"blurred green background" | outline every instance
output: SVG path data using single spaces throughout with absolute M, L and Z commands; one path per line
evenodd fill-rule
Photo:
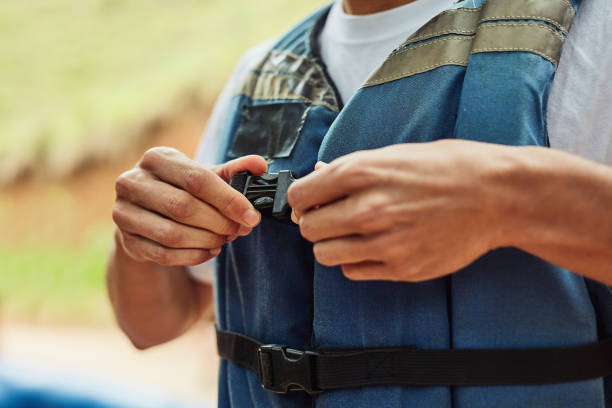
M 320 1 L 246 0 L 33 0 L 3 0 L 0 4 L 0 307 L 4 320 L 51 323 L 108 324 L 112 319 L 105 295 L 104 276 L 105 263 L 112 241 L 111 207 L 114 198 L 113 183 L 116 177 L 135 162 L 146 147 L 158 144 L 172 145 L 192 154 L 216 96 L 242 53 L 259 42 L 275 37 L 324 3 Z

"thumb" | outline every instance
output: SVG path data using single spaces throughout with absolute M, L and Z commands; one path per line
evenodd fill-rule
M 250 155 L 235 159 L 220 165 L 214 167 L 213 169 L 216 174 L 227 182 L 229 182 L 232 176 L 236 173 L 243 171 L 248 171 L 256 175 L 260 175 L 267 171 L 267 163 L 263 157 L 255 155 Z

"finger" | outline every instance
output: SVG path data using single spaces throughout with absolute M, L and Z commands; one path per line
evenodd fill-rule
M 295 224 L 299 224 L 299 219 L 295 211 L 296 210 L 292 210 L 291 215 L 291 219 Z
M 368 261 L 382 261 L 382 256 L 377 237 L 349 236 L 341 238 L 318 242 L 314 245 L 313 250 L 316 260 L 323 265 L 330 266 Z
M 238 230 L 236 234 L 238 236 L 244 236 L 249 235 L 252 230 L 252 228 L 241 225 Z
M 297 180 L 291 185 L 288 191 L 288 199 L 291 206 L 299 213 L 304 212 L 318 205 L 323 205 L 341 198 L 376 181 L 375 171 L 364 165 L 360 159 L 362 155 L 355 153 L 340 158 Z
M 126 232 L 122 232 L 122 239 L 125 249 L 131 254 L 135 254 L 139 258 L 162 265 L 171 266 L 191 266 L 200 264 L 216 256 L 220 253 L 220 248 L 208 249 L 174 249 L 165 247 L 157 243 L 137 235 L 131 234 Z
M 387 264 L 381 262 L 371 261 L 358 262 L 360 263 L 344 264 L 341 267 L 343 274 L 349 279 L 358 281 L 381 280 L 392 280 L 393 274 L 391 273 Z
M 300 210 L 292 209 L 292 212 L 295 213 L 295 217 L 297 220 L 296 224 L 297 222 L 299 225 L 299 221 L 305 212 Z M 320 206 L 318 205 L 316 205 L 310 209 L 311 211 L 314 210 L 318 209 Z
M 217 175 L 229 183 L 229 182 L 234 174 L 242 171 L 248 171 L 255 175 L 260 175 L 267 171 L 267 163 L 263 157 L 255 155 L 249 155 L 232 160 L 221 165 L 215 166 L 214 170 Z
M 303 211 L 294 209 L 292 209 L 292 212 L 291 217 L 293 222 L 297 224 L 299 224 L 299 220 L 303 214 Z M 328 164 L 320 161 L 315 164 L 315 166 L 314 170 L 316 171 L 322 168 Z
M 137 206 L 125 200 L 118 200 L 113 211 L 113 218 L 118 227 L 123 231 L 141 236 L 148 239 L 170 248 L 197 248 L 208 249 L 220 247 L 228 241 L 228 236 L 215 234 L 207 230 L 190 227 L 165 218 L 157 214 Z
M 224 216 L 212 206 L 196 198 L 185 191 L 153 178 L 135 174 L 130 176 L 122 177 L 116 183 L 117 196 L 132 202 L 140 206 L 163 215 L 180 223 L 207 230 L 222 235 L 230 235 L 237 234 L 240 225 Z
M 439 273 L 438 269 L 426 269 L 425 271 L 413 270 L 408 266 L 398 267 L 389 263 L 373 261 L 365 261 L 360 263 L 350 264 L 345 264 L 341 265 L 342 271 L 347 278 L 358 281 L 375 280 L 379 280 L 401 282 L 423 282 L 429 280 L 438 278 L 444 275 Z
M 331 204 L 325 205 L 307 212 L 299 217 L 299 223 L 300 231 L 303 237 L 312 242 L 318 242 L 326 239 L 342 237 L 348 235 L 361 234 L 365 232 L 361 230 L 361 225 L 354 220 L 355 204 L 353 197 L 341 199 Z
M 163 148 L 150 149 L 144 156 L 139 165 L 161 179 L 182 189 L 216 208 L 220 213 L 234 221 L 252 228 L 259 223 L 261 217 L 258 211 L 256 211 L 247 198 L 233 188 L 213 170 L 202 166 L 173 149 Z

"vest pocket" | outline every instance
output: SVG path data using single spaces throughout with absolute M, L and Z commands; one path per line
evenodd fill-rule
M 290 156 L 296 144 L 304 124 L 309 106 L 300 102 L 280 103 L 260 105 L 249 105 L 242 108 L 240 115 L 240 122 L 228 154 L 229 159 L 252 154 L 261 155 L 268 159 L 285 158 Z

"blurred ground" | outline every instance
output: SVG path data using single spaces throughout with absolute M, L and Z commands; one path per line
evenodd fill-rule
M 47 366 L 58 366 L 78 373 L 85 372 L 117 382 L 124 382 L 132 386 L 166 391 L 182 403 L 205 403 L 216 404 L 216 388 L 218 357 L 216 357 L 214 331 L 213 326 L 208 322 L 203 322 L 185 335 L 165 345 L 143 352 L 138 351 L 131 346 L 128 340 L 112 327 L 85 328 L 19 324 L 8 324 L 2 328 L 0 349 L 4 356 Z

